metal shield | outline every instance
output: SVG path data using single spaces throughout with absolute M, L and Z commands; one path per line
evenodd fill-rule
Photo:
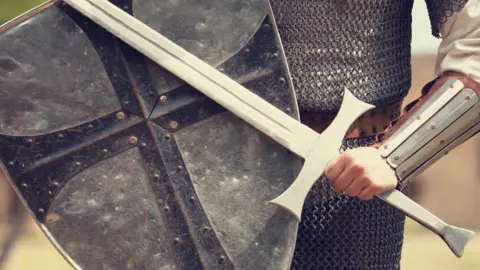
M 289 269 L 293 253 L 298 223 L 293 216 L 278 208 L 267 204 L 289 187 L 298 173 L 300 163 L 298 158 L 193 88 L 186 84 L 59 0 L 53 0 L 11 21 L 0 27 L 0 162 L 9 179 L 49 239 L 73 266 L 82 269 Z M 297 107 L 284 55 L 268 1 L 258 0 L 116 0 L 115 4 L 226 74 L 277 107 L 298 119 Z

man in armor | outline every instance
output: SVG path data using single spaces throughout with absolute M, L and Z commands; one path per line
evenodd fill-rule
M 401 103 L 411 85 L 410 53 L 412 0 L 316 0 L 270 0 L 274 11 L 262 0 L 238 0 L 217 4 L 212 1 L 67 1 L 53 0 L 0 27 L 0 92 L 4 106 L 0 112 L 0 165 L 49 238 L 54 241 L 73 266 L 79 269 L 289 269 L 399 269 L 405 217 L 403 213 L 384 203 L 371 199 L 373 195 L 397 187 L 405 192 L 409 180 L 447 151 L 478 133 L 480 74 L 477 63 L 480 55 L 480 5 L 478 1 L 427 1 L 434 35 L 443 37 L 437 69 L 438 78 L 427 85 L 419 98 L 400 113 Z M 376 106 L 353 123 L 344 141 L 342 155 L 330 162 L 325 174 L 313 187 L 305 204 L 296 240 L 298 219 L 284 210 L 264 203 L 277 197 L 291 185 L 300 160 L 222 108 L 235 94 L 220 98 L 206 88 L 229 91 L 232 85 L 220 72 L 240 83 L 281 111 L 298 119 L 297 109 L 286 61 L 289 66 L 296 91 L 302 122 L 321 133 L 334 120 L 346 88 L 359 99 Z M 460 241 L 450 235 L 458 257 L 463 252 L 462 242 L 471 236 L 459 229 Z M 239 103 L 230 102 L 238 115 L 242 104 L 253 111 L 253 95 Z M 170 43 L 168 38 L 209 63 L 210 68 Z M 286 116 L 298 128 L 312 133 L 312 143 L 320 140 L 317 134 Z M 332 145 L 329 154 L 338 154 L 339 145 Z M 198 93 L 197 88 L 203 89 L 212 100 Z M 302 157 L 308 159 L 309 150 L 301 149 Z M 274 133 L 278 123 L 264 129 Z M 324 172 L 319 168 L 311 181 Z M 155 36 L 154 31 L 165 34 L 166 38 Z M 139 20 L 153 29 L 140 25 Z
M 270 0 L 282 40 L 297 95 L 302 122 L 321 133 L 330 124 L 341 104 L 343 92 L 346 87 L 358 98 L 377 107 L 357 120 L 344 141 L 344 152 L 340 157 L 330 163 L 323 178 L 316 183 L 305 203 L 292 265 L 292 269 L 399 269 L 405 218 L 401 212 L 375 199 L 370 199 L 376 194 L 397 187 L 405 191 L 409 172 L 421 172 L 419 168 L 425 161 L 412 153 L 430 157 L 441 155 L 442 146 L 448 142 L 441 137 L 450 134 L 451 141 L 459 137 L 450 133 L 461 134 L 469 130 L 468 136 L 461 143 L 478 132 L 478 97 L 480 89 L 480 0 L 426 0 L 432 26 L 432 34 L 443 39 L 439 48 L 436 69 L 437 79 L 426 85 L 420 98 L 407 106 L 403 114 L 399 109 L 411 86 L 410 45 L 413 0 L 380 0 L 358 1 L 320 0 L 315 1 Z M 438 146 L 423 146 L 406 140 L 407 134 L 417 139 L 430 132 L 439 140 Z M 424 125 L 421 129 L 414 121 L 421 122 L 425 114 L 445 115 L 447 119 L 437 125 Z M 387 147 L 404 144 L 396 150 L 411 153 L 406 159 L 391 152 L 395 150 Z M 452 108 L 459 109 L 463 106 L 469 107 L 453 116 Z M 450 99 L 445 107 L 438 106 L 440 101 Z M 463 93 L 464 97 L 452 98 L 457 93 Z M 474 100 L 467 106 L 463 100 Z M 450 127 L 440 131 L 440 125 Z M 406 170 L 399 171 L 404 163 Z

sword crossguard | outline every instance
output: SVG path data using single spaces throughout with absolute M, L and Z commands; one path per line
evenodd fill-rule
M 268 203 L 279 206 L 293 214 L 300 222 L 301 215 L 305 199 L 313 185 L 323 174 L 329 162 L 335 158 L 340 154 L 340 149 L 345 136 L 353 123 L 362 115 L 375 107 L 358 99 L 347 89 L 345 89 L 344 96 L 340 110 L 330 126 L 318 137 L 304 163 L 303 167 L 298 176 L 289 188 L 278 197 Z

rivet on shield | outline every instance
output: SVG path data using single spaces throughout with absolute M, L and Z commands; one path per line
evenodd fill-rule
M 168 100 L 167 96 L 161 96 L 160 99 L 161 104 L 162 103 L 166 103 Z
M 286 81 L 285 78 L 283 78 L 283 77 L 279 79 L 280 83 L 285 84 Z
M 138 142 L 138 138 L 134 136 L 131 136 L 129 139 L 130 144 L 136 144 Z
M 28 144 L 32 144 L 33 143 L 33 139 L 29 138 L 24 141 Z
M 177 129 L 179 125 L 178 122 L 174 121 L 170 121 L 169 124 L 170 128 L 175 129 Z
M 22 183 L 21 185 L 24 189 L 25 187 L 26 189 L 27 185 L 26 183 Z
M 219 68 L 218 71 L 221 71 L 219 72 L 223 73 L 225 72 L 224 68 Z
M 173 241 L 174 244 L 176 245 L 180 243 L 181 241 L 181 239 L 177 237 L 175 237 Z
M 222 255 L 219 257 L 219 261 L 218 259 L 219 264 L 221 264 L 225 263 L 225 259 L 226 259 L 224 255 Z
M 88 127 L 89 129 L 93 129 L 93 125 L 91 124 L 89 124 Z
M 146 143 L 142 143 L 140 144 L 141 148 L 146 148 L 147 146 L 147 144 Z
M 40 213 L 44 213 L 44 209 L 43 208 L 39 208 L 38 211 Z
M 60 133 L 56 136 L 59 138 L 64 138 L 64 134 Z
M 384 149 L 388 149 L 388 145 L 384 145 L 383 147 Z
M 105 155 L 106 154 L 108 153 L 108 150 L 106 149 L 104 149 L 100 152 Z
M 167 206 L 166 206 L 163 208 L 164 212 L 169 212 L 170 210 L 171 209 Z
M 14 165 L 14 162 L 10 161 L 9 163 L 8 161 L 8 166 L 11 167 L 15 166 Z
M 78 167 L 82 166 L 81 165 L 81 163 L 79 162 L 75 162 L 75 166 Z
M 125 118 L 125 114 L 122 112 L 118 112 L 116 116 L 118 118 L 116 119 L 123 120 Z
M 155 173 L 156 174 L 153 174 L 152 178 L 153 176 L 153 180 L 158 180 L 160 178 L 159 174 Z

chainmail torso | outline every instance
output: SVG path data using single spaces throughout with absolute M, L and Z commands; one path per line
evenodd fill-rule
M 303 211 L 302 220 L 299 226 L 298 235 L 292 266 L 293 270 L 321 269 L 336 270 L 359 269 L 363 270 L 370 269 L 400 269 L 401 250 L 403 242 L 403 237 L 405 217 L 400 211 L 386 204 L 375 198 L 370 201 L 363 201 L 343 195 L 337 196 L 332 187 L 328 184 L 328 180 L 322 177 L 313 187 L 306 201 Z M 344 141 L 343 150 L 356 147 L 369 146 L 376 140 L 373 136 L 359 139 L 352 139 Z
M 318 112 L 336 112 L 340 106 L 345 88 L 349 89 L 359 99 L 377 106 L 388 105 L 401 101 L 407 94 L 411 84 L 410 52 L 411 32 L 411 11 L 414 0 L 271 0 L 272 6 L 290 69 L 301 111 Z
M 411 85 L 410 49 L 413 0 L 270 0 L 291 73 L 301 112 L 318 112 L 335 113 L 340 107 L 345 87 L 349 89 L 358 98 L 379 107 L 399 102 L 406 96 Z M 336 195 L 326 178 L 322 177 L 314 186 L 305 203 L 292 265 L 292 269 L 400 269 L 400 263 L 405 217 L 401 212 L 376 199 L 369 201 L 363 201 L 343 195 Z M 466 1 L 456 0 L 426 0 L 432 24 L 432 34 L 438 34 L 439 28 L 446 18 L 452 15 L 452 11 L 458 11 Z M 374 141 L 373 137 L 345 140 L 344 149 L 371 145 Z

